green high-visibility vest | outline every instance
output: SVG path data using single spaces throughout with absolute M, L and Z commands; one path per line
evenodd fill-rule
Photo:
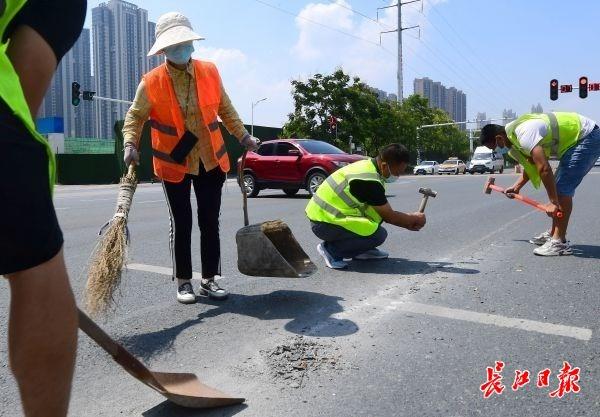
M 53 190 L 55 182 L 56 170 L 55 157 L 49 144 L 37 131 L 20 83 L 19 77 L 6 53 L 10 38 L 4 43 L 0 43 L 0 97 L 8 106 L 16 116 L 22 121 L 33 137 L 45 147 L 48 155 L 48 164 L 50 184 L 50 190 Z M 4 0 L 5 6 L 4 11 L 0 10 L 0 39 L 4 38 L 4 33 L 8 25 L 19 11 L 25 4 L 28 0 Z
M 307 206 L 305 211 L 307 216 L 311 221 L 328 223 L 340 226 L 361 236 L 369 236 L 375 233 L 382 221 L 381 217 L 373 207 L 359 201 L 350 193 L 350 185 L 352 181 L 359 180 L 376 182 L 384 186 L 384 181 L 373 162 L 369 159 L 356 162 L 346 166 L 334 172 L 320 185 Z
M 549 112 L 551 113 L 529 114 L 525 114 L 521 116 L 516 120 L 506 125 L 506 134 L 512 145 L 509 155 L 524 167 L 526 173 L 535 188 L 539 188 L 541 183 L 541 178 L 535 165 L 530 160 L 531 154 L 521 147 L 519 140 L 516 135 L 515 131 L 518 126 L 524 122 L 531 120 L 540 120 L 544 121 L 547 127 L 547 134 L 539 143 L 543 148 L 547 158 L 554 156 L 560 159 L 568 149 L 577 144 L 581 130 L 581 122 L 580 117 L 577 113 L 571 112 Z

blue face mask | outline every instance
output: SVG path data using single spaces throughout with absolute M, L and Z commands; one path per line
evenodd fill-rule
M 385 182 L 388 183 L 392 183 L 396 182 L 399 178 L 399 176 L 392 175 L 391 171 L 389 167 L 389 165 L 385 165 L 388 167 L 389 176 L 386 178 L 384 178 Z
M 184 43 L 168 47 L 163 50 L 167 59 L 174 64 L 183 65 L 188 63 L 194 50 L 193 43 L 189 42 Z

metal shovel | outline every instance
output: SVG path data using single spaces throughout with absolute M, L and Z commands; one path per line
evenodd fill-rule
M 238 268 L 241 273 L 251 276 L 298 278 L 311 276 L 317 269 L 295 238 L 287 224 L 280 220 L 268 221 L 257 224 L 249 225 L 246 187 L 243 181 L 243 173 L 247 152 L 244 151 L 238 171 L 238 180 L 243 196 L 244 227 L 237 231 L 236 238 L 238 257 Z
M 168 373 L 151 371 L 122 346 L 116 342 L 108 335 L 82 311 L 78 309 L 79 315 L 79 328 L 91 338 L 131 375 L 143 383 L 156 391 L 177 405 L 190 408 L 208 408 L 232 405 L 243 403 L 246 399 L 230 397 L 226 394 L 201 383 L 196 375 L 187 373 Z

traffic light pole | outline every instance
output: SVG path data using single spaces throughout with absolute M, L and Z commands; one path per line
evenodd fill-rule
M 94 95 L 91 101 L 96 100 L 111 102 L 127 104 L 131 104 L 134 102 L 130 101 L 117 99 L 115 99 L 104 97 Z

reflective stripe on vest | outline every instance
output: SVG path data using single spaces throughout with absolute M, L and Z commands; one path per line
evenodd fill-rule
M 0 97 L 21 121 L 35 140 L 44 146 L 48 159 L 49 189 L 52 194 L 56 181 L 56 166 L 55 157 L 51 147 L 47 140 L 37 132 L 30 110 L 24 95 L 18 75 L 13 66 L 6 52 L 10 38 L 6 43 L 0 44 L 0 72 L 1 76 L 0 85 Z M 0 43 L 4 36 L 4 32 L 15 16 L 27 2 L 26 0 L 1 0 L 5 9 L 0 14 Z
M 557 117 L 551 112 L 543 113 L 548 117 L 549 121 L 552 138 L 551 151 L 551 155 L 558 156 L 559 139 L 560 135 L 559 134 L 559 129 Z
M 362 160 L 354 163 L 340 169 L 329 176 L 319 187 L 308 204 L 305 211 L 309 219 L 313 221 L 335 224 L 361 236 L 368 236 L 374 234 L 382 220 L 378 213 L 371 207 L 357 200 L 350 192 L 350 185 L 353 180 L 375 181 L 383 186 L 382 180 L 371 160 Z
M 175 126 L 171 126 L 159 123 L 158 121 L 151 119 L 150 120 L 150 125 L 152 129 L 155 129 L 162 133 L 173 136 L 178 136 L 177 134 L 177 130 Z
M 144 75 L 147 95 L 151 104 L 150 119 L 152 142 L 154 172 L 159 178 L 172 182 L 181 182 L 188 170 L 188 159 L 182 164 L 176 164 L 169 155 L 186 131 L 185 123 L 166 64 L 163 64 Z M 197 89 L 198 107 L 205 127 L 210 137 L 210 141 L 215 158 L 223 172 L 228 172 L 230 168 L 229 158 L 221 132 L 217 116 L 221 98 L 221 79 L 214 64 L 202 61 L 192 60 Z

